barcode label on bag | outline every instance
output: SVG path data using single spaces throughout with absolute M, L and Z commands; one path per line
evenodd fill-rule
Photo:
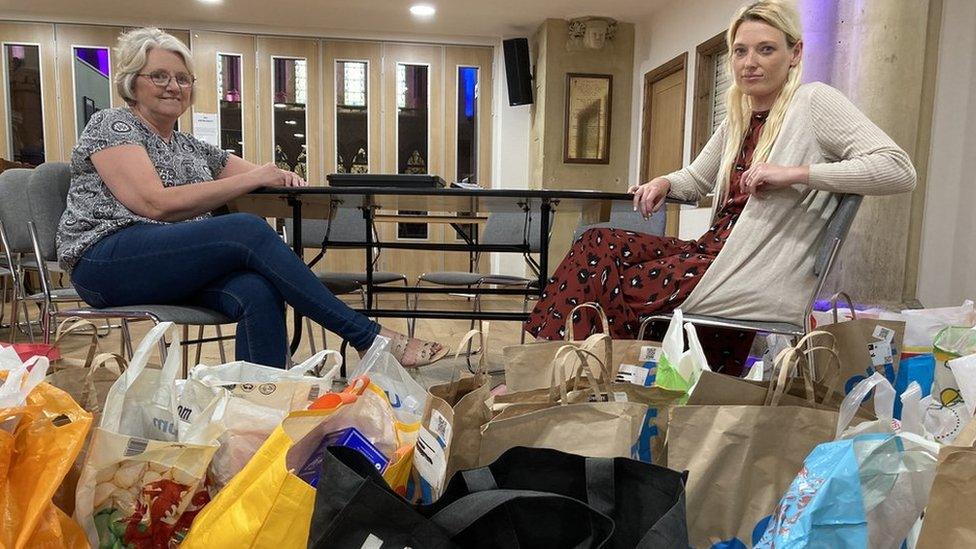
M 639 356 L 639 361 L 643 363 L 650 362 L 658 362 L 658 356 L 661 351 L 661 347 L 649 346 L 642 346 Z
M 876 341 L 878 342 L 869 343 L 868 346 L 869 353 L 874 367 L 881 367 L 893 363 L 893 354 L 891 345 L 886 341 Z
M 639 366 L 627 364 L 621 364 L 618 370 L 618 373 L 615 379 L 615 382 L 620 383 L 629 383 L 641 386 L 645 386 L 648 377 L 650 373 L 650 369 Z
M 309 391 L 307 401 L 314 401 L 319 398 L 320 392 L 320 387 L 317 385 L 313 385 Z
M 429 426 L 432 432 L 442 440 L 445 445 L 450 443 L 452 433 L 450 424 L 440 412 L 436 410 L 432 410 Z
M 127 443 L 123 456 L 127 458 L 135 456 L 144 453 L 148 446 L 149 441 L 147 439 L 135 438 L 130 438 Z
M 873 338 L 885 341 L 891 344 L 895 335 L 895 331 L 889 328 L 879 325 L 877 325 L 873 333 Z

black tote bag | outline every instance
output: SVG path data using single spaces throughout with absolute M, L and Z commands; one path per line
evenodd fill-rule
M 413 506 L 391 491 L 370 462 L 356 450 L 331 446 L 324 457 L 310 528 L 308 548 L 398 549 L 487 548 L 499 547 L 552 549 L 561 548 L 595 549 L 609 547 L 615 524 L 610 518 L 580 501 L 563 495 L 533 490 L 493 489 L 467 493 L 439 506 Z
M 689 548 L 685 511 L 685 475 L 666 468 L 626 458 L 590 458 L 548 449 L 517 447 L 507 451 L 489 466 L 460 472 L 452 477 L 440 499 L 424 509 L 426 514 L 436 513 L 469 494 L 500 489 L 533 491 L 554 493 L 582 502 L 614 520 L 615 526 L 612 538 L 606 547 L 616 549 L 685 549 Z

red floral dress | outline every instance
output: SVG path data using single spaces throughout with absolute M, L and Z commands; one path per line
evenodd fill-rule
M 753 113 L 742 148 L 730 175 L 729 195 L 709 230 L 699 240 L 685 241 L 670 237 L 653 236 L 619 229 L 601 228 L 588 230 L 574 243 L 570 251 L 555 271 L 524 327 L 533 336 L 544 339 L 563 339 L 567 314 L 577 303 L 598 302 L 608 316 L 612 336 L 616 338 L 631 338 L 636 337 L 640 318 L 652 314 L 672 311 L 683 303 L 720 252 L 749 198 L 739 185 L 742 174 L 749 166 L 768 112 Z M 595 314 L 577 312 L 573 319 L 575 335 L 584 336 L 598 330 Z

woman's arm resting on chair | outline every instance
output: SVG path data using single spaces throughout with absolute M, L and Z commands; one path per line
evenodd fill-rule
M 872 122 L 840 92 L 826 85 L 818 86 L 811 98 L 811 122 L 821 148 L 832 162 L 809 165 L 809 186 L 815 189 L 841 193 L 849 193 L 867 195 L 885 195 L 912 191 L 916 185 L 917 175 L 910 158 L 893 140 Z
M 244 170 L 251 164 L 233 156 L 216 180 L 165 188 L 144 147 L 133 144 L 125 144 L 100 150 L 91 156 L 92 162 L 101 177 L 116 198 L 132 212 L 151 219 L 173 222 L 189 219 L 214 209 L 237 197 L 264 186 L 304 186 L 305 182 L 293 173 L 282 170 L 270 163 L 250 170 Z M 229 169 L 237 174 L 225 176 Z

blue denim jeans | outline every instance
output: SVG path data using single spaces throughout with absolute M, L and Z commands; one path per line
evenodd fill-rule
M 288 303 L 299 312 L 347 340 L 358 350 L 368 349 L 380 329 L 379 325 L 351 308 L 333 295 L 263 219 L 249 214 L 232 214 L 207 219 L 163 225 L 141 224 L 130 226 L 104 238 L 88 249 L 73 269 L 71 279 L 80 296 L 93 307 L 157 304 L 197 305 L 217 311 L 237 321 L 236 359 L 282 367 L 288 353 L 284 304 Z

